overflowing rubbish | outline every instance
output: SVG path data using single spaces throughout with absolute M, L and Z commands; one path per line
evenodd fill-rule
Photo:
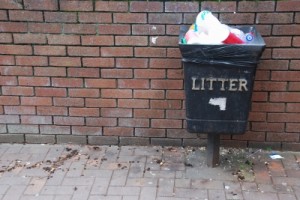
M 210 11 L 204 10 L 199 13 L 196 18 L 195 23 L 191 25 L 181 42 L 183 44 L 217 44 L 215 45 L 222 44 L 243 44 L 248 43 L 254 40 L 255 34 L 255 29 L 251 28 L 245 32 L 235 27 L 231 27 L 227 25 L 221 23 Z

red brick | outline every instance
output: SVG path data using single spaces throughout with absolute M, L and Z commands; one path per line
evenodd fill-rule
M 46 36 L 42 34 L 13 34 L 14 39 L 14 43 L 19 44 L 45 44 L 46 42 Z
M 277 133 L 269 132 L 268 134 L 267 132 L 267 136 L 266 140 L 268 141 L 281 142 L 293 142 L 297 141 L 298 143 L 299 139 L 299 134 L 295 133 Z
M 113 19 L 114 23 L 146 23 L 147 21 L 147 17 L 146 13 L 114 13 L 113 15 Z
M 286 111 L 289 112 L 300 112 L 300 103 L 287 103 L 287 106 Z
M 152 80 L 151 83 L 151 88 L 154 89 L 183 89 L 183 80 Z
M 226 24 L 254 24 L 255 14 L 253 13 L 221 13 L 219 19 L 221 23 Z
M 43 134 L 59 134 L 57 135 L 65 134 L 69 134 L 71 133 L 70 128 L 69 126 L 64 126 L 48 125 L 40 125 L 40 133 Z
M 257 70 L 257 72 L 255 76 L 255 79 L 256 81 L 261 80 L 270 80 L 270 71 L 266 70 Z
M 300 102 L 300 93 L 294 92 L 271 92 L 270 95 L 270 101 L 273 102 Z
M 118 88 L 126 88 L 130 89 L 128 88 L 135 89 L 145 89 L 149 88 L 149 80 L 145 80 L 129 79 L 118 79 Z
M 166 77 L 166 73 L 165 70 L 161 69 L 135 69 L 134 72 L 134 77 L 135 79 L 139 78 L 154 79 L 164 78 Z
M 11 21 L 27 21 L 42 22 L 43 20 L 43 13 L 39 11 L 35 11 L 13 10 L 9 10 L 9 17 Z
M 6 11 L 4 10 L 0 10 L 0 20 L 8 20 L 8 16 Z
M 116 67 L 119 68 L 135 68 L 133 69 L 140 68 L 147 68 L 148 66 L 148 59 L 140 58 L 117 58 L 116 61 Z
M 43 56 L 16 56 L 16 63 L 17 65 L 21 65 L 38 66 L 47 66 L 48 64 L 48 62 L 47 57 Z
M 254 122 L 250 123 L 252 124 L 252 130 L 255 131 L 265 131 L 280 132 L 284 131 L 284 123 L 275 123 L 259 122 Z
M 162 12 L 163 10 L 163 3 L 161 2 L 148 2 L 150 1 L 144 2 L 140 2 L 134 1 L 136 2 L 130 2 L 130 11 L 133 12 Z
M 266 120 L 266 113 L 262 112 L 250 112 L 249 115 L 248 120 L 254 122 L 254 121 L 256 122 L 260 122 L 258 121 L 262 122 L 265 122 Z
M 300 122 L 300 113 L 268 113 L 268 121 L 273 122 Z
M 104 117 L 132 117 L 132 109 L 124 108 L 101 108 L 101 116 Z
M 34 71 L 35 76 L 66 76 L 66 69 L 61 67 L 36 67 L 35 66 Z
M 21 105 L 25 105 L 40 106 L 51 106 L 52 104 L 52 99 L 49 97 L 21 97 Z
M 135 136 L 144 137 L 165 137 L 166 133 L 165 135 L 165 130 L 163 129 L 146 128 L 136 128 L 135 131 Z
M 82 41 L 82 45 L 97 46 L 109 46 L 114 45 L 114 40 L 113 36 L 81 36 Z
M 19 85 L 28 86 L 50 86 L 50 79 L 47 77 L 18 77 Z
M 181 60 L 177 59 L 150 59 L 150 68 L 158 68 L 163 69 L 168 68 L 166 69 L 177 68 L 181 68 Z
M 40 1 L 32 0 L 24 0 L 24 5 L 25 9 L 30 10 L 57 10 L 58 8 L 58 4 L 57 0 L 38 0 Z
M 266 92 L 258 92 L 254 91 L 252 94 L 252 101 L 267 101 L 268 97 L 268 93 Z
M 165 2 L 165 12 L 173 12 L 177 13 L 181 12 L 185 13 L 188 12 L 199 12 L 199 3 L 197 2 Z
M 0 84 L 1 86 L 12 85 L 17 85 L 17 78 L 14 76 L 0 76 Z
M 295 22 L 298 23 L 300 22 L 300 14 L 298 13 L 296 13 L 295 16 Z
M 131 69 L 101 69 L 101 77 L 104 78 L 132 78 L 133 76 L 133 70 Z
M 13 34 L 7 33 L 0 33 L 0 43 L 12 43 L 13 42 L 12 35 Z
M 163 99 L 165 94 L 164 90 L 134 90 L 134 98 L 147 99 Z
M 286 131 L 289 132 L 294 132 L 299 133 L 300 128 L 300 124 L 298 123 L 286 123 Z
M 248 131 L 244 134 L 240 135 L 234 135 L 233 134 L 232 139 L 237 140 L 241 140 L 256 141 L 265 141 L 265 133 L 263 132 L 254 132 Z
M 100 52 L 99 47 L 68 47 L 68 55 L 73 56 L 89 56 L 87 57 L 94 56 L 99 56 L 100 54 Z
M 281 24 L 292 23 L 293 21 L 293 13 L 258 13 L 256 17 L 256 23 L 259 24 Z
M 115 42 L 116 46 L 147 46 L 148 44 L 148 38 L 145 36 L 116 36 L 115 38 Z
M 7 124 L 19 123 L 19 116 L 17 115 L 0 115 L 0 123 Z
M 34 46 L 34 54 L 37 55 L 58 55 L 65 56 L 66 54 L 66 48 L 63 46 Z
M 23 45 L 0 45 L 0 54 L 7 54 L 24 55 L 30 55 L 32 54 L 32 50 L 31 46 Z
M 149 100 L 135 99 L 119 99 L 118 102 L 118 107 L 123 108 L 149 108 Z
M 285 110 L 285 104 L 283 103 L 273 103 L 267 102 L 269 103 L 264 103 L 260 102 L 262 103 L 252 103 L 251 109 L 252 111 L 269 112 L 284 112 Z
M 130 25 L 126 24 L 113 24 L 105 25 L 107 24 L 103 24 L 98 26 L 98 32 L 99 34 L 112 35 L 116 35 L 114 34 L 121 35 L 129 35 L 131 33 L 131 29 Z
M 86 118 L 86 125 L 89 126 L 95 126 L 99 127 L 100 126 L 104 126 L 109 127 L 118 125 L 117 124 L 117 119 L 115 118 L 107 118 L 101 117 L 99 118 L 90 117 Z
M 164 110 L 152 109 L 134 109 L 134 117 L 137 118 L 146 118 L 150 119 L 151 118 L 163 118 L 165 117 Z
M 153 14 L 155 13 L 151 13 L 149 14 L 148 15 L 148 20 L 151 25 L 151 23 L 156 24 L 181 24 L 182 22 L 182 14 L 176 13 L 161 13 Z
M 120 118 L 119 121 L 119 126 L 130 127 L 149 127 L 149 120 L 147 119 L 143 119 L 127 118 Z
M 166 113 L 166 118 L 169 119 L 185 119 L 186 115 L 185 110 L 167 110 Z
M 6 95 L 17 96 L 33 96 L 34 94 L 33 87 L 24 87 L 18 86 L 14 87 L 10 86 L 2 86 L 2 94 Z
M 101 11 L 118 12 L 127 12 L 128 10 L 128 2 L 123 2 L 117 1 L 119 2 L 109 1 L 96 1 L 95 4 L 95 11 Z
M 300 2 L 295 0 L 294 1 L 292 0 L 293 1 L 289 1 L 277 2 L 276 12 L 277 11 L 300 11 Z
M 166 49 L 164 48 L 145 47 L 136 47 L 135 50 L 135 56 L 138 57 L 147 57 L 145 58 L 152 57 L 166 57 Z
M 100 127 L 87 127 L 77 126 L 73 126 L 72 129 L 72 135 L 102 135 L 102 128 Z
M 77 78 L 52 78 L 52 86 L 57 87 L 82 87 L 83 85 L 83 79 Z
M 300 47 L 300 37 L 293 37 L 293 45 L 292 46 L 296 47 Z
M 35 88 L 35 94 L 38 98 L 38 96 L 51 97 L 66 97 L 67 93 L 67 92 L 65 88 L 45 88 L 41 87 L 43 88 Z
M 68 115 L 68 111 L 66 107 L 62 107 L 48 106 L 37 106 L 37 115 L 60 115 L 58 116 L 63 115 Z
M 97 107 L 101 108 L 116 107 L 117 103 L 116 105 L 116 100 L 114 99 L 104 99 L 96 98 L 98 99 L 87 98 L 86 101 L 86 107 Z
M 3 75 L 11 76 L 24 75 L 24 76 L 28 75 L 32 75 L 33 73 L 32 67 L 27 67 L 11 66 L 0 66 L 0 74 Z M 1 56 L 0 58 L 1 60 Z
M 256 27 L 256 28 L 259 33 L 263 36 L 270 36 L 272 31 L 272 25 L 263 25 L 259 24 L 254 26 Z
M 34 106 L 4 106 L 5 114 L 24 114 L 31 115 L 36 114 L 36 110 Z
M 73 22 L 77 22 L 77 17 L 76 13 L 66 12 L 44 12 L 45 20 L 45 22 L 70 22 L 68 23 Z
M 268 47 L 290 47 L 291 45 L 292 37 L 264 37 L 265 42 Z
M 84 118 L 82 117 L 62 117 L 54 116 L 54 124 L 57 125 L 84 125 Z
M 168 90 L 166 94 L 166 99 L 179 99 L 184 100 L 185 98 L 185 94 L 183 90 Z
M 15 1 L 7 0 L 1 0 L 0 9 L 22 9 L 23 5 L 22 7 L 22 4 Z
M 81 66 L 81 62 L 80 58 L 68 57 L 51 57 L 49 58 L 50 62 L 49 60 L 51 66 L 58 66 L 75 67 L 79 67 Z
M 29 23 L 28 26 L 28 30 L 32 33 L 43 33 L 47 34 L 52 33 L 61 33 L 62 29 L 62 24 L 54 23 Z
M 103 135 L 116 136 L 131 136 L 135 135 L 133 133 L 134 128 L 122 127 L 105 127 L 104 126 Z
M 265 1 L 261 2 L 257 1 L 256 2 L 246 1 L 242 1 L 238 2 L 238 11 L 243 12 L 271 12 L 275 11 L 275 1 Z
M 101 56 L 106 57 L 126 57 L 133 56 L 133 48 L 131 47 L 101 47 Z
M 28 31 L 27 24 L 22 22 L 0 22 L 1 32 L 15 32 L 13 33 L 20 32 L 26 32 Z
M 96 13 L 83 12 L 79 13 L 79 22 L 84 23 L 112 23 L 112 14 L 110 13 Z
M 85 117 L 90 116 L 99 116 L 99 108 L 69 108 L 69 115 L 72 116 L 81 116 Z
M 254 86 L 254 90 L 257 91 L 286 91 L 287 86 L 287 82 L 277 82 L 261 81 L 255 81 Z
M 69 96 L 72 97 L 99 97 L 100 94 L 99 89 L 69 89 Z
M 297 70 L 299 70 L 300 68 L 300 60 L 291 60 L 290 63 L 290 69 Z
M 93 9 L 93 2 L 91 1 L 74 1 L 64 0 L 60 0 L 60 10 L 67 11 L 92 11 Z
M 183 70 L 181 69 L 173 69 L 175 70 L 171 69 L 168 69 L 167 72 L 167 78 L 172 79 L 181 79 L 185 78 L 183 76 Z
M 289 84 L 288 91 L 299 91 L 300 89 L 300 82 L 290 82 Z
M 4 55 L 0 55 L 0 65 L 14 65 L 15 63 L 14 57 L 12 56 Z
M 132 98 L 132 90 L 130 89 L 102 89 L 101 92 L 101 97 L 106 98 Z
M 152 36 L 150 39 L 150 45 L 153 46 L 161 46 L 159 47 L 163 46 L 170 47 L 172 46 L 173 47 L 178 46 L 178 35 L 177 37 L 173 36 L 175 37 L 169 36 Z
M 84 105 L 84 99 L 82 98 L 54 98 L 53 101 L 54 101 L 54 105 L 57 106 L 66 106 L 79 107 L 83 107 Z
M 261 60 L 259 65 L 258 66 L 259 69 L 268 70 L 287 70 L 289 66 L 289 64 L 288 60 Z
M 300 81 L 300 71 L 272 71 L 272 80 L 279 81 Z
M 72 35 L 48 35 L 47 37 L 49 45 L 50 44 L 54 44 L 69 45 L 79 45 L 80 43 L 80 36 Z
M 155 36 L 160 35 L 164 35 L 165 33 L 165 26 L 163 25 L 158 25 L 140 24 L 133 24 L 132 27 L 132 35 L 147 35 L 145 36 L 151 35 Z
M 0 96 L 0 105 L 18 105 L 20 104 L 19 97 L 11 96 Z
M 225 2 L 220 2 L 204 1 L 206 2 L 201 2 L 201 9 L 199 10 L 210 10 L 212 12 L 235 12 L 237 8 L 236 7 L 236 2 L 229 2 L 223 1 Z
M 0 106 L 0 114 L 4 114 L 4 110 L 3 106 Z M 4 130 L 5 128 L 5 125 L 2 125 L 0 130 L 1 130 L 0 132 L 3 133 L 5 133 L 5 130 L 3 132 L 3 128 Z
M 85 86 L 88 88 L 116 88 L 116 80 L 114 79 L 86 79 L 85 82 Z
M 199 13 L 184 13 L 183 18 L 183 23 L 186 24 L 192 24 L 194 23 L 196 18 L 198 14 Z M 176 25 L 170 25 L 172 26 L 167 26 L 167 28 L 169 28 L 167 31 L 168 34 L 169 32 L 174 30 L 176 26 L 176 30 L 178 30 L 177 33 L 179 32 L 180 28 L 180 26 Z M 172 35 L 175 34 L 174 31 Z
M 69 68 L 68 71 L 68 77 L 98 77 L 100 76 L 99 69 L 97 68 Z
M 151 122 L 151 127 L 154 128 L 182 128 L 182 120 L 168 119 L 152 119 Z
M 96 25 L 92 24 L 65 24 L 64 27 L 64 33 L 83 34 L 96 34 Z
M 83 62 L 83 66 L 90 67 L 97 67 L 106 68 L 110 68 L 114 67 L 115 63 L 114 58 L 82 58 Z
M 300 33 L 300 26 L 298 25 L 293 24 L 289 25 L 273 25 L 273 32 L 272 30 L 273 35 L 290 35 L 294 36 L 295 35 L 299 35 Z
M 150 108 L 153 109 L 180 109 L 182 108 L 182 104 L 180 100 L 151 100 L 150 103 Z
M 23 116 L 25 115 L 21 116 L 21 123 L 24 124 L 51 124 L 52 122 L 52 117 L 50 116 Z

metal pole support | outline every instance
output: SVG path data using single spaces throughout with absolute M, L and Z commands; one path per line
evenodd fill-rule
M 219 164 L 219 158 L 220 140 L 220 135 L 218 134 L 208 134 L 207 151 L 207 163 L 208 167 L 217 167 Z

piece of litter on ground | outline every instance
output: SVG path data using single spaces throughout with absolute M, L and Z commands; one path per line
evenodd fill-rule
M 282 159 L 285 158 L 280 155 L 276 154 L 275 154 L 274 155 L 270 155 L 270 158 L 273 159 Z
M 229 188 L 231 187 L 226 185 L 225 188 L 227 190 L 231 189 Z

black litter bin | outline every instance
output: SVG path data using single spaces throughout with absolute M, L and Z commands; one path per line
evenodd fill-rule
M 182 44 L 181 42 L 189 27 L 187 26 L 181 26 L 179 47 L 182 55 L 182 60 L 184 68 L 184 78 L 186 101 L 186 113 L 187 131 L 194 133 L 229 134 L 241 134 L 245 132 L 247 124 L 256 69 L 262 53 L 265 47 L 265 43 L 260 34 L 256 31 L 255 27 L 249 26 L 242 26 L 236 27 L 245 32 L 251 31 L 254 35 L 254 40 L 247 44 L 231 45 L 226 44 L 216 45 L 200 45 Z

